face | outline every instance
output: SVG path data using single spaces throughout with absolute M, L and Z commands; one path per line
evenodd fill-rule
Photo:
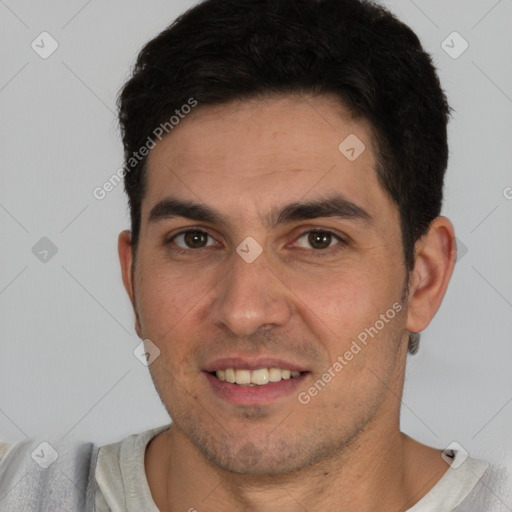
M 375 156 L 370 128 L 363 120 L 353 120 L 333 96 L 289 96 L 197 108 L 151 151 L 147 163 L 147 186 L 142 208 L 137 262 L 129 292 L 133 297 L 139 335 L 157 346 L 161 353 L 149 367 L 156 388 L 173 421 L 174 427 L 200 454 L 217 467 L 240 473 L 275 474 L 300 469 L 339 453 L 365 428 L 381 432 L 397 423 L 406 347 L 403 255 L 398 210 L 377 181 Z

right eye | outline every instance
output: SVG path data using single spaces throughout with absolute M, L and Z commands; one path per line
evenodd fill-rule
M 206 232 L 198 230 L 188 230 L 177 234 L 172 237 L 169 242 L 173 242 L 179 247 L 183 249 L 199 249 L 210 246 L 215 245 L 213 238 Z M 210 238 L 212 243 L 208 243 L 208 238 Z

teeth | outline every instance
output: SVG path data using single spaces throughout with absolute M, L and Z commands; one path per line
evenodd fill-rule
M 251 371 L 249 370 L 241 369 L 237 369 L 235 372 L 235 382 L 238 384 L 246 385 L 251 383 Z
M 265 368 L 261 369 L 258 369 L 251 372 L 251 375 L 250 380 L 252 384 L 260 385 L 264 385 L 268 383 L 269 381 L 269 370 Z
M 225 380 L 230 383 L 235 383 L 235 372 L 231 367 L 230 369 L 226 369 L 224 373 L 225 373 Z M 217 377 L 222 380 L 220 376 L 219 376 L 217 372 Z
M 244 385 L 252 386 L 256 385 L 260 386 L 268 384 L 270 382 L 278 382 L 281 380 L 286 380 L 300 376 L 300 372 L 277 368 L 262 368 L 253 370 L 228 368 L 224 370 L 219 370 L 215 372 L 218 379 L 222 381 Z
M 281 380 L 281 369 L 277 368 L 271 368 L 269 371 L 269 378 L 270 382 L 277 382 Z

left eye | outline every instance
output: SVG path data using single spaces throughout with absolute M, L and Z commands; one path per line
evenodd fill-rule
M 328 231 L 310 231 L 297 238 L 297 246 L 305 248 L 311 248 L 320 250 L 330 248 L 333 241 L 340 242 L 344 241 L 339 237 L 333 233 Z

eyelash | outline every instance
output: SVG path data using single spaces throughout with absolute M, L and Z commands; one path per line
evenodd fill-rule
M 331 246 L 324 249 L 310 249 L 310 254 L 316 257 L 322 257 L 331 255 L 341 250 L 348 245 L 348 242 L 332 231 L 325 229 L 311 229 L 303 232 L 295 239 L 297 240 L 310 233 L 321 233 L 330 235 L 339 242 L 331 247 Z M 207 235 L 208 237 L 213 238 L 208 232 L 200 229 L 189 228 L 175 234 L 170 238 L 164 242 L 164 245 L 171 245 L 176 237 L 191 232 L 196 232 Z M 179 255 L 187 254 L 191 251 L 198 251 L 205 248 L 192 249 L 194 248 L 183 249 L 177 246 L 172 250 Z

